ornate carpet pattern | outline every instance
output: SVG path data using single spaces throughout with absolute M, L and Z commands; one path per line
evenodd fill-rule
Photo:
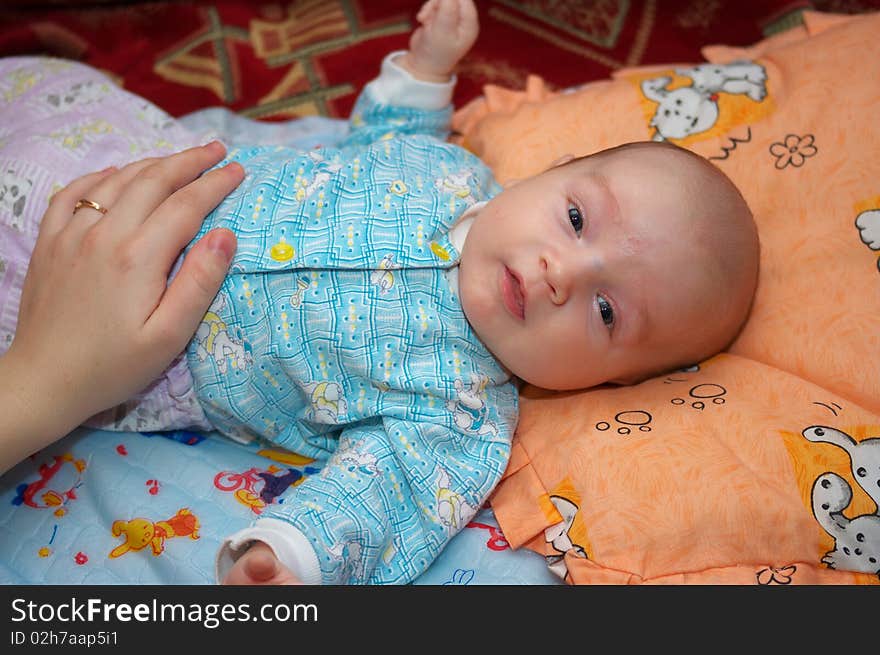
M 309 115 L 346 117 L 361 86 L 375 75 L 382 57 L 392 49 L 405 47 L 422 0 L 298 0 L 280 1 L 222 0 L 214 2 L 12 2 L 0 8 L 0 55 L 47 54 L 81 60 L 107 72 L 128 90 L 148 98 L 175 116 L 210 106 L 224 106 L 253 119 L 280 120 Z M 880 0 L 835 0 L 824 2 L 797 0 L 477 0 L 481 24 L 480 40 L 458 69 L 459 82 L 454 99 L 457 107 L 479 94 L 487 82 L 520 89 L 529 73 L 538 74 L 557 88 L 604 78 L 618 68 L 644 64 L 700 61 L 700 47 L 713 42 L 744 46 L 797 21 L 804 7 L 851 14 L 880 8 Z

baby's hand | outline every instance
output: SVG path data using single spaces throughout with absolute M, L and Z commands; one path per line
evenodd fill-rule
M 283 565 L 269 546 L 261 542 L 256 542 L 236 561 L 223 581 L 224 585 L 298 585 L 302 583 L 292 572 Z
M 411 35 L 409 51 L 399 62 L 418 79 L 436 82 L 444 82 L 448 81 L 456 65 L 470 49 L 476 40 L 479 30 L 478 15 L 473 0 L 429 0 L 422 7 L 417 15 L 417 19 L 422 25 Z

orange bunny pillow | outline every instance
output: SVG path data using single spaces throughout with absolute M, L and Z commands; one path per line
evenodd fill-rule
M 806 12 L 804 25 L 746 48 L 706 47 L 706 63 L 622 70 L 614 78 L 562 93 L 549 92 L 537 77 L 521 92 L 492 88 L 455 115 L 461 142 L 487 161 L 502 182 L 536 173 L 566 153 L 581 155 L 632 140 L 667 140 L 706 156 L 739 186 L 755 214 L 762 244 L 761 275 L 752 313 L 741 335 L 727 351 L 694 367 L 628 387 L 553 393 L 526 386 L 512 461 L 491 502 L 508 541 L 544 554 L 552 568 L 571 583 L 716 583 L 763 584 L 878 583 L 880 572 L 880 223 L 880 139 L 876 114 L 880 101 L 880 14 L 841 16 Z

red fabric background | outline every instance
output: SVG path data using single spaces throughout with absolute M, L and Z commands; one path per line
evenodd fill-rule
M 146 97 L 175 116 L 205 107 L 223 105 L 249 117 L 277 120 L 312 114 L 346 117 L 359 90 L 376 73 L 382 57 L 392 49 L 405 47 L 421 0 L 299 0 L 284 2 L 253 1 L 104 3 L 75 9 L 76 2 L 57 0 L 48 7 L 36 2 L 5 2 L 0 12 L 0 55 L 47 54 L 80 60 L 107 72 L 129 90 Z M 521 89 L 529 72 L 540 75 L 556 88 L 607 77 L 614 69 L 634 65 L 701 61 L 700 47 L 713 42 L 747 46 L 794 18 L 805 7 L 849 13 L 880 9 L 880 0 L 628 0 L 476 0 L 481 20 L 480 40 L 458 69 L 460 81 L 453 101 L 459 106 L 479 94 L 486 82 Z

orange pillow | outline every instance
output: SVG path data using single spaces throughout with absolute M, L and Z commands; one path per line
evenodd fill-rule
M 491 88 L 455 115 L 460 142 L 484 159 L 502 182 L 539 172 L 565 153 L 580 155 L 632 140 L 666 139 L 707 157 L 739 186 L 755 214 L 762 244 L 761 275 L 752 314 L 730 350 L 691 369 L 633 386 L 554 394 L 526 386 L 512 462 L 491 503 L 510 543 L 539 551 L 571 583 L 843 583 L 880 581 L 880 248 L 880 136 L 876 114 L 880 101 L 880 13 L 844 16 L 806 12 L 804 25 L 746 48 L 710 47 L 703 50 L 706 63 L 621 70 L 612 79 L 556 94 L 534 77 L 523 92 Z M 688 109 L 688 121 L 675 118 L 673 106 Z

